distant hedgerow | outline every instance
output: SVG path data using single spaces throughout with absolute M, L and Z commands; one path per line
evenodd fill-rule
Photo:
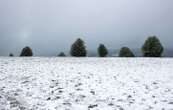
M 66 56 L 64 52 L 60 52 L 58 56 L 61 57 L 65 57 Z
M 11 57 L 15 56 L 11 53 L 8 55 Z

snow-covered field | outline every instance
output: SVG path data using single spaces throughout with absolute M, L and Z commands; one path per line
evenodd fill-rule
M 133 58 L 129 59 L 123 58 L 124 59 L 118 58 L 0 58 L 0 110 L 173 110 L 173 59 L 168 59 Z

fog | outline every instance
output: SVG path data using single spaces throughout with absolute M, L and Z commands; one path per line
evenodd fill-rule
M 22 48 L 26 46 L 30 46 L 33 50 L 35 55 L 57 55 L 60 51 L 68 52 L 72 43 L 78 38 L 82 38 L 85 42 L 88 50 L 96 50 L 99 43 L 103 43 L 110 49 L 118 49 L 123 46 L 127 46 L 131 48 L 140 48 L 148 36 L 156 35 L 161 41 L 165 48 L 171 48 L 172 50 L 173 44 L 173 0 L 0 0 L 0 55 L 7 55 L 10 53 L 14 53 L 15 55 L 19 55 Z

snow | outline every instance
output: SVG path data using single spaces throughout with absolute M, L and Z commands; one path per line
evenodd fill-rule
M 42 58 L 37 57 L 29 58 L 8 58 L 2 57 L 0 60 L 0 110 L 173 110 L 173 59 L 169 58 Z

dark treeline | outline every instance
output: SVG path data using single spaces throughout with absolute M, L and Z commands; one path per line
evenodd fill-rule
M 155 36 L 150 36 L 144 43 L 141 48 L 141 51 L 143 55 L 143 57 L 161 57 L 163 53 L 164 49 L 159 39 Z M 85 44 L 85 43 L 82 39 L 78 38 L 71 46 L 70 53 L 71 56 L 76 57 L 86 57 L 87 55 L 87 50 Z M 126 47 L 122 47 L 119 52 L 119 57 L 135 57 L 135 55 L 131 50 L 130 48 Z M 107 57 L 108 53 L 109 53 L 108 50 L 104 44 L 99 44 L 97 51 L 99 57 Z M 27 46 L 28 47 L 23 48 L 21 53 L 20 56 L 23 57 L 29 56 L 33 56 L 33 53 L 31 48 Z M 66 56 L 64 52 L 60 52 L 58 56 L 60 57 L 64 57 Z M 11 52 L 9 55 L 9 56 L 13 57 L 14 56 Z

